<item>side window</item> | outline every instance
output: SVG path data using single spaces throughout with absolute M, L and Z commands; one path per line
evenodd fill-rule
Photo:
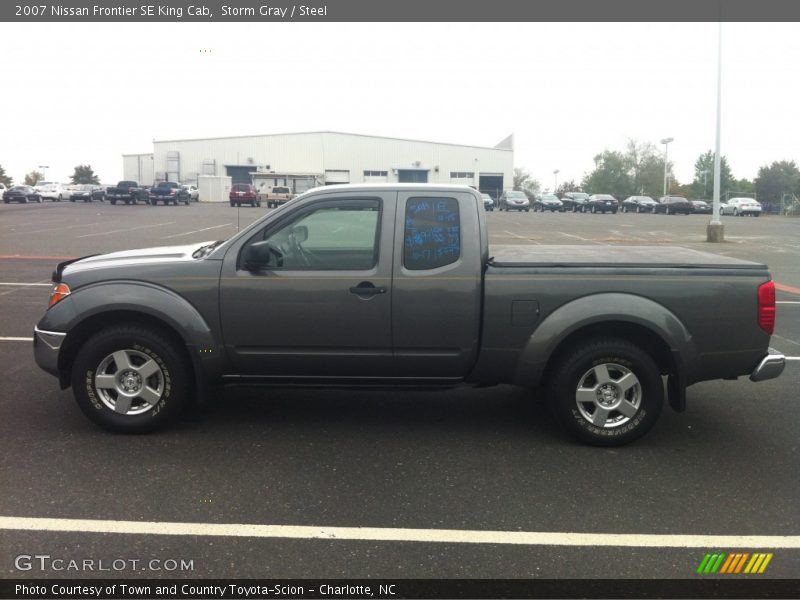
M 265 237 L 281 254 L 274 267 L 280 269 L 329 270 L 365 270 L 373 268 L 379 260 L 379 235 L 381 208 L 379 200 L 357 200 L 325 205 L 302 214 L 278 229 L 265 232 Z
M 459 259 L 461 250 L 460 217 L 458 202 L 455 198 L 434 198 L 417 197 L 408 199 L 405 210 L 403 264 L 408 270 L 427 270 L 452 264 Z

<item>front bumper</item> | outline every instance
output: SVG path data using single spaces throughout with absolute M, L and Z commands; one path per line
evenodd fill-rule
M 750 380 L 756 382 L 776 378 L 781 375 L 785 367 L 786 360 L 784 355 L 769 347 L 768 353 L 759 363 L 750 376 Z
M 66 336 L 66 333 L 41 330 L 37 327 L 34 327 L 34 335 L 33 340 L 35 361 L 41 368 L 52 375 L 59 376 L 58 363 L 58 359 L 60 348 Z

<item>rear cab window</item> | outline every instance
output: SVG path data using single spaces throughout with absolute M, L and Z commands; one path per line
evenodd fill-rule
M 403 266 L 409 270 L 429 270 L 449 265 L 457 261 L 461 254 L 461 222 L 458 201 L 454 198 L 439 197 L 435 198 L 421 197 L 411 197 L 406 203 L 404 224 Z

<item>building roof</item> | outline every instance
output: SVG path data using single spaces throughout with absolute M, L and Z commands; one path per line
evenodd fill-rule
M 369 138 L 412 142 L 419 143 L 454 146 L 495 150 L 500 150 L 513 151 L 513 147 L 508 147 L 508 142 L 513 139 L 513 135 L 506 138 L 494 147 L 462 144 L 403 138 L 392 137 L 333 131 L 310 131 L 308 132 L 292 132 L 261 134 L 242 135 L 234 136 L 222 136 L 203 138 L 192 138 L 165 140 L 154 140 L 154 143 L 191 142 L 214 140 L 280 136 L 293 135 L 311 135 L 330 134 Z

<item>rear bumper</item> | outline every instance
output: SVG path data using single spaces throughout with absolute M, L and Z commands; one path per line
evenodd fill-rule
M 750 376 L 750 380 L 756 382 L 776 378 L 781 375 L 785 367 L 785 356 L 769 347 L 768 353 L 759 363 Z
M 66 333 L 41 330 L 35 326 L 33 339 L 34 351 L 34 358 L 39 367 L 52 375 L 59 376 L 58 364 L 58 360 L 60 348 L 66 336 Z

